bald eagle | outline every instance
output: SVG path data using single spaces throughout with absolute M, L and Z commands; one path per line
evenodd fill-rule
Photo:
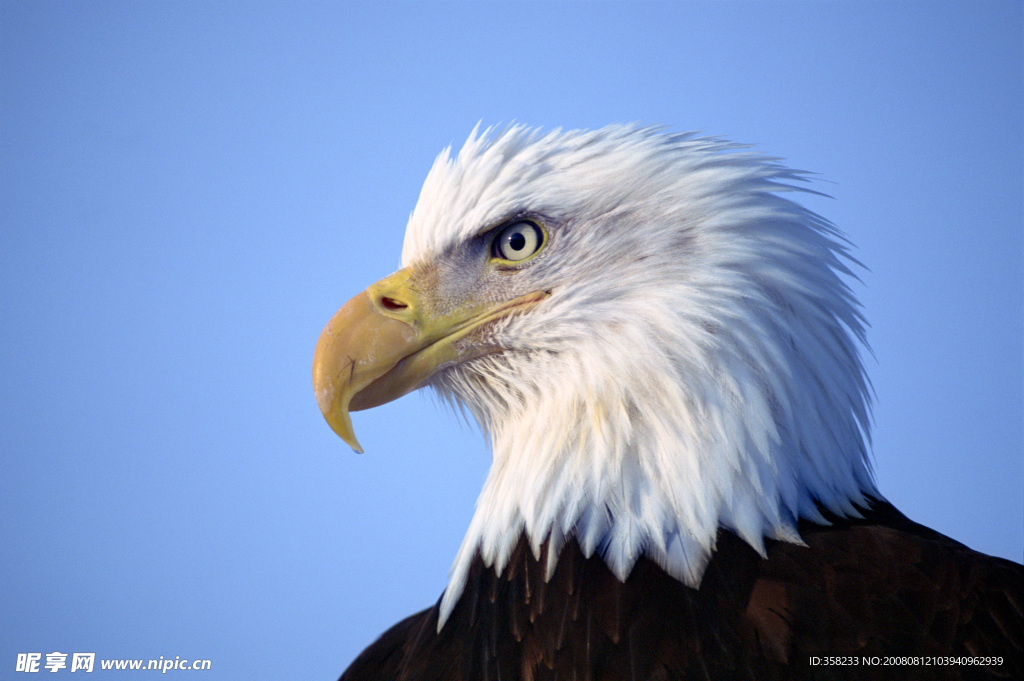
M 389 629 L 352 663 L 341 679 L 475 679 L 958 678 L 962 676 L 1024 678 L 1024 568 L 1012 562 L 982 555 L 901 515 L 877 490 L 869 463 L 870 388 L 861 360 L 865 323 L 847 280 L 857 264 L 836 227 L 788 198 L 805 176 L 726 141 L 632 126 L 547 133 L 515 126 L 498 131 L 475 129 L 456 156 L 443 150 L 431 169 L 407 226 L 400 269 L 353 297 L 331 318 L 318 341 L 312 369 L 316 400 L 333 431 L 359 452 L 349 412 L 378 406 L 425 385 L 472 414 L 491 441 L 492 465 L 441 600 Z

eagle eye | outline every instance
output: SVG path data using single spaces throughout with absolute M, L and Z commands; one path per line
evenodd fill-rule
M 532 222 L 524 221 L 519 221 L 500 229 L 492 243 L 491 252 L 492 257 L 497 259 L 514 262 L 523 261 L 539 251 L 544 241 L 544 233 L 541 228 Z

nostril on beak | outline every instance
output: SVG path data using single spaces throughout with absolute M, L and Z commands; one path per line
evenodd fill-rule
M 381 298 L 381 304 L 384 309 L 391 311 L 398 311 L 406 309 L 408 305 L 397 299 L 385 296 Z

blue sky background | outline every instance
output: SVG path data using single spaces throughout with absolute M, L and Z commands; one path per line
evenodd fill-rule
M 980 550 L 1022 560 L 1024 253 L 1024 6 L 1019 2 L 433 4 L 164 2 L 1 2 L 0 7 L 0 610 L 0 678 L 12 678 L 17 652 L 95 652 L 98 658 L 211 658 L 216 679 L 332 679 L 387 626 L 438 599 L 490 461 L 481 436 L 420 393 L 354 418 L 366 455 L 354 455 L 323 423 L 309 386 L 312 350 L 323 324 L 350 296 L 397 267 L 404 226 L 433 157 L 447 144 L 460 145 L 477 121 L 572 128 L 636 121 L 730 137 L 820 175 L 816 188 L 835 197 L 806 201 L 847 233 L 868 269 L 856 287 L 871 323 L 869 369 L 877 394 L 874 448 L 880 488 L 906 514 Z

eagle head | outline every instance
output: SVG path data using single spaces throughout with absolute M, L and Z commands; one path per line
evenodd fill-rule
M 838 515 L 856 515 L 868 495 L 877 496 L 867 456 L 871 393 L 860 358 L 865 324 L 845 279 L 855 263 L 833 225 L 786 197 L 804 180 L 802 174 L 722 140 L 627 126 L 599 130 L 543 133 L 521 127 L 472 133 L 454 159 L 446 148 L 433 164 L 406 229 L 401 269 L 354 297 L 327 323 L 316 348 L 312 377 L 319 406 L 333 429 L 358 451 L 349 412 L 382 404 L 425 385 L 471 412 L 489 437 L 494 460 L 442 602 L 441 624 L 461 594 L 470 562 L 477 556 L 500 573 L 524 532 L 537 558 L 546 542 L 549 574 L 565 541 L 576 540 L 586 556 L 598 554 L 623 581 L 640 555 L 647 555 L 677 579 L 697 587 L 720 527 L 733 531 L 763 555 L 765 538 L 799 542 L 798 519 L 825 522 L 818 505 Z

